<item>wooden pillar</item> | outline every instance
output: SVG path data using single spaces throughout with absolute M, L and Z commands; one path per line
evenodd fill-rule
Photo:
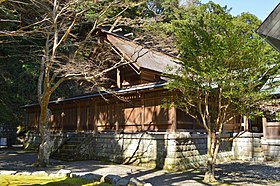
M 76 130 L 77 132 L 80 131 L 80 121 L 81 117 L 80 119 L 81 115 L 80 116 L 81 112 L 81 107 L 79 103 L 78 102 L 77 113 L 77 126 Z
M 89 124 L 90 110 L 90 106 L 87 102 L 86 111 L 86 129 L 88 132 L 89 128 Z
M 97 113 L 98 115 L 97 110 L 97 105 L 98 104 L 94 103 L 94 114 L 93 118 L 94 116 L 93 120 L 94 126 L 94 131 L 95 133 L 98 132 L 97 124 L 98 120 L 98 116 Z
M 114 113 L 113 122 L 117 122 L 115 123 L 116 125 L 116 132 L 120 131 L 119 130 L 119 126 L 118 117 L 120 117 L 119 115 L 117 118 L 117 114 L 119 111 L 118 102 L 116 102 L 114 108 L 113 112 L 114 111 L 113 115 Z
M 144 100 L 143 95 L 140 94 L 141 98 L 141 108 L 142 106 L 141 111 L 141 130 L 145 130 L 145 104 Z
M 176 109 L 174 106 L 170 109 L 172 109 L 173 117 L 173 122 L 172 131 L 176 131 L 177 129 L 177 122 L 176 113 Z
M 171 109 L 172 126 L 171 129 L 174 133 L 177 129 L 177 120 L 176 113 L 176 109 L 174 105 L 174 97 L 173 96 L 169 97 L 171 98 L 173 105 Z
M 262 119 L 263 133 L 263 137 L 266 138 L 267 138 L 267 120 L 264 116 Z
M 248 117 L 247 116 L 243 116 L 244 130 L 244 131 L 248 131 L 249 130 Z
M 120 72 L 119 68 L 117 68 L 117 87 L 120 88 L 122 87 L 121 76 L 121 70 Z
M 61 115 L 61 126 L 60 130 L 63 131 L 65 121 L 64 116 L 65 118 L 65 114 L 62 110 Z

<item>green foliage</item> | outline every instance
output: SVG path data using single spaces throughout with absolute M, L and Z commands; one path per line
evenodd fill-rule
M 148 17 L 156 19 L 157 21 L 164 22 L 166 23 L 171 21 L 172 20 L 176 20 L 181 18 L 185 13 L 190 6 L 190 4 L 188 3 L 199 4 L 199 1 L 197 0 L 189 1 L 169 0 L 147 0 L 147 5 L 145 13 Z
M 0 122 L 4 123 L 8 123 L 16 125 L 23 123 L 23 111 L 20 107 L 27 103 L 33 102 L 36 100 L 35 93 L 36 88 L 37 74 L 38 67 L 35 61 L 37 57 L 29 53 L 31 50 L 36 51 L 37 46 L 33 43 L 39 41 L 31 40 L 30 38 L 8 37 L 0 37 L 0 66 L 1 70 L 0 79 L 0 92 L 1 96 L 0 101 Z
M 0 102 L 0 122 L 18 125 L 24 123 L 24 112 L 21 106 L 30 103 L 37 102 L 36 89 L 37 91 L 37 82 L 39 71 L 39 66 L 43 49 L 45 46 L 45 37 L 44 33 L 46 30 L 47 22 L 43 22 L 39 24 L 33 24 L 42 19 L 51 12 L 49 1 L 34 1 L 24 0 L 19 2 L 15 2 L 5 1 L 0 3 L 0 17 L 1 21 L 0 28 L 0 66 L 1 70 L 0 79 L 0 91 L 1 95 Z M 83 39 L 97 19 L 101 25 L 104 22 L 114 22 L 110 18 L 114 17 L 124 6 L 128 6 L 131 1 L 123 1 L 119 4 L 112 0 L 100 1 L 97 4 L 90 0 L 85 0 L 77 6 L 69 7 L 69 10 L 76 12 L 83 10 L 87 10 L 85 15 L 79 19 L 79 22 L 73 30 L 73 34 L 77 35 L 77 38 L 70 37 L 60 49 L 59 47 L 59 52 L 65 61 L 75 48 L 76 43 Z M 83 90 L 78 90 L 78 84 L 74 82 L 68 82 L 63 84 L 52 96 L 52 100 L 58 97 L 68 97 L 83 93 Z M 15 30 L 23 31 L 15 34 L 18 36 L 8 36 L 3 33 Z M 101 12 L 110 6 L 112 9 L 101 16 Z M 58 21 L 72 21 L 66 19 Z M 85 50 L 82 54 L 88 55 Z
M 173 21 L 172 28 L 175 32 L 177 43 L 177 47 L 180 51 L 181 67 L 176 74 L 170 78 L 174 80 L 168 85 L 168 89 L 180 91 L 176 106 L 201 119 L 201 114 L 205 114 L 206 107 L 211 107 L 209 116 L 212 124 L 222 119 L 223 123 L 232 114 L 236 114 L 253 115 L 259 113 L 256 108 L 259 102 L 268 98 L 268 92 L 260 90 L 268 79 L 276 76 L 279 72 L 279 55 L 255 33 L 255 30 L 261 22 L 253 15 L 246 13 L 236 17 L 231 15 L 227 9 L 211 2 L 203 5 L 191 7 L 181 20 Z M 225 115 L 220 115 L 222 111 Z

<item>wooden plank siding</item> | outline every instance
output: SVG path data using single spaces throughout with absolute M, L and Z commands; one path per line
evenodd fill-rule
M 264 138 L 267 139 L 280 139 L 280 123 L 279 121 L 271 122 L 267 121 L 267 118 L 262 118 L 263 124 L 263 130 Z
M 149 130 L 150 131 L 166 131 L 175 130 L 173 125 L 175 121 L 174 118 L 174 113 L 173 109 L 162 108 L 161 105 L 163 96 L 170 96 L 168 92 L 160 90 L 161 91 L 156 91 L 141 93 L 134 93 L 119 97 L 107 97 L 107 101 L 100 97 L 83 100 L 76 100 L 68 103 L 50 104 L 50 108 L 52 113 L 49 124 L 51 129 L 54 131 L 58 131 L 62 130 L 67 131 L 94 131 L 98 132 L 103 131 L 121 131 L 132 132 Z M 31 130 L 38 130 L 39 112 L 39 106 L 35 107 L 26 108 L 28 115 L 28 124 Z
M 105 100 L 100 96 L 92 98 L 56 104 L 50 104 L 52 115 L 50 119 L 50 126 L 53 131 L 61 131 L 94 132 L 110 131 L 125 132 L 152 131 L 181 131 L 200 132 L 205 131 L 203 127 L 196 124 L 194 120 L 183 112 L 174 108 L 162 108 L 163 98 L 169 99 L 173 99 L 172 93 L 163 89 L 157 90 L 125 94 L 119 97 L 111 96 L 107 96 L 107 100 Z M 38 130 L 39 109 L 33 107 L 27 108 L 28 118 L 28 124 L 31 130 Z M 225 131 L 235 131 L 239 125 L 239 119 L 236 118 L 225 125 Z

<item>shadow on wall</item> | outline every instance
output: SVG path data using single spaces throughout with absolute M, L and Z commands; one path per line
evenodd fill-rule
M 61 154 L 57 154 L 57 158 L 65 156 L 67 161 L 78 160 L 88 160 L 90 159 L 107 161 L 124 164 L 131 164 L 144 166 L 152 168 L 174 170 L 185 170 L 189 168 L 198 167 L 205 164 L 206 160 L 206 154 L 205 156 L 206 148 L 205 142 L 206 136 L 204 135 L 194 135 L 187 132 L 174 133 L 162 132 L 163 133 L 155 132 L 123 133 L 105 132 L 104 133 L 88 134 L 77 134 L 72 136 L 60 149 Z M 38 135 L 33 135 L 29 142 L 35 147 L 39 145 L 40 139 Z M 60 134 L 60 136 L 54 137 L 58 144 L 68 136 L 65 132 L 64 135 Z M 221 153 L 220 156 L 224 161 L 232 155 L 226 151 Z M 73 147 L 73 142 L 78 143 L 80 143 L 72 150 L 68 147 Z M 76 136 L 81 136 L 80 141 L 78 141 Z M 31 132 L 29 136 L 31 137 Z
M 154 138 L 156 141 L 156 168 L 159 169 L 163 169 L 165 164 L 165 160 L 167 156 L 167 148 L 168 142 L 165 138 L 166 135 L 162 134 L 158 134 L 160 135 L 156 135 Z
M 69 138 L 67 131 L 56 137 L 57 133 L 53 133 L 56 147 L 59 147 L 57 157 L 65 156 L 67 160 L 81 160 L 92 159 L 116 162 L 117 163 L 141 165 L 149 167 L 161 169 L 182 170 L 192 167 L 197 167 L 205 163 L 206 143 L 206 134 L 191 134 L 188 132 L 162 132 L 170 130 L 172 125 L 171 110 L 160 107 L 160 99 L 154 99 L 155 94 L 148 95 L 146 103 L 140 99 L 139 94 L 128 97 L 136 101 L 132 102 L 119 102 L 114 100 L 109 104 L 102 100 L 92 101 L 80 103 L 76 111 L 76 117 L 67 118 L 61 120 L 54 118 L 53 122 L 59 123 L 59 121 L 63 122 L 70 121 L 71 118 L 77 121 L 72 127 L 76 126 L 77 129 L 85 127 L 84 132 L 80 131 L 73 134 L 67 142 L 65 139 Z M 67 108 L 69 112 L 64 110 L 58 110 L 52 113 L 56 113 L 57 117 L 63 117 L 58 113 L 63 112 L 65 117 L 68 117 L 73 109 L 73 105 L 60 106 L 60 109 Z M 30 144 L 35 144 L 34 147 L 38 146 L 40 142 L 38 135 L 28 139 Z M 103 132 L 97 133 L 87 132 L 89 128 L 94 128 Z M 61 123 L 58 125 L 64 127 L 69 125 Z M 134 131 L 130 133 L 126 131 Z

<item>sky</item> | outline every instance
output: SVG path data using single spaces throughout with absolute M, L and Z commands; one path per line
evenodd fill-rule
M 215 3 L 219 4 L 224 7 L 226 4 L 228 8 L 232 8 L 231 12 L 229 12 L 233 15 L 239 15 L 243 12 L 248 12 L 255 15 L 256 16 L 261 20 L 264 21 L 266 18 L 280 2 L 280 0 L 211 0 Z M 206 3 L 210 0 L 201 0 L 202 3 Z

